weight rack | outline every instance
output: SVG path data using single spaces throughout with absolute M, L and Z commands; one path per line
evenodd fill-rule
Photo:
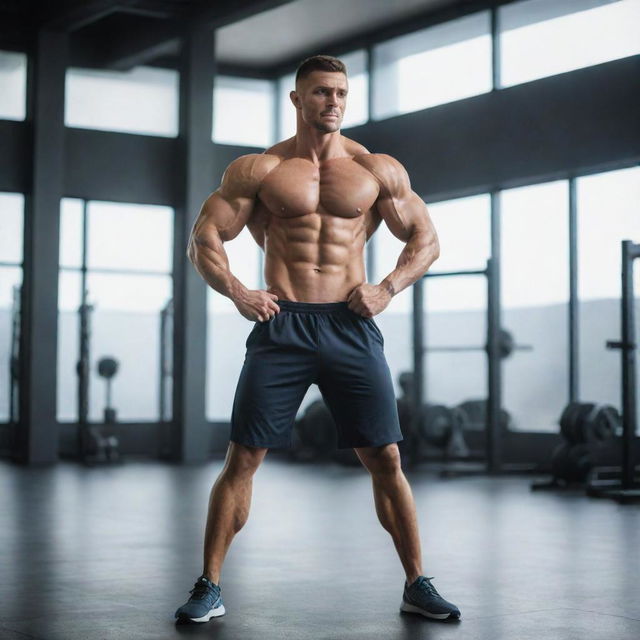
M 623 240 L 621 244 L 622 263 L 621 274 L 622 287 L 621 296 L 621 341 L 607 341 L 606 345 L 607 349 L 618 349 L 621 353 L 622 385 L 622 422 L 623 426 L 622 445 L 622 462 L 619 473 L 612 472 L 609 468 L 600 478 L 596 476 L 587 486 L 587 495 L 613 499 L 621 503 L 635 502 L 640 501 L 640 482 L 638 478 L 636 438 L 637 422 L 636 361 L 635 353 L 637 347 L 635 334 L 634 283 L 633 262 L 640 257 L 640 244 L 635 244 L 630 240 Z

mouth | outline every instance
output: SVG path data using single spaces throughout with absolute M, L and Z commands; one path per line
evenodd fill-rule
M 324 117 L 333 117 L 337 118 L 339 117 L 337 113 L 332 112 L 329 112 L 321 114 L 323 118 Z

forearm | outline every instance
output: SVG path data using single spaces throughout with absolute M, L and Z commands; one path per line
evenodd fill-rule
M 437 238 L 432 232 L 420 231 L 413 234 L 406 244 L 397 261 L 396 268 L 381 281 L 380 285 L 385 287 L 389 292 L 393 296 L 414 283 L 426 273 L 431 265 L 439 257 L 439 246 Z
M 209 286 L 218 292 L 232 300 L 241 299 L 245 297 L 248 290 L 230 271 L 228 259 L 221 242 L 216 243 L 212 246 L 207 242 L 192 240 L 189 247 L 188 256 L 196 270 Z

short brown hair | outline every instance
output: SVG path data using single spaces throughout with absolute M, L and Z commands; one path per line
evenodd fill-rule
M 346 75 L 347 73 L 346 65 L 339 59 L 328 55 L 316 55 L 311 57 L 310 57 L 301 62 L 296 71 L 295 82 L 306 77 L 312 72 L 318 70 L 330 72 L 340 72 Z

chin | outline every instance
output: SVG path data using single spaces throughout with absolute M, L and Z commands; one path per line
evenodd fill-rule
M 339 131 L 341 123 L 336 122 L 335 124 L 328 124 L 323 122 L 315 123 L 315 128 L 320 131 L 324 133 L 333 133 Z

